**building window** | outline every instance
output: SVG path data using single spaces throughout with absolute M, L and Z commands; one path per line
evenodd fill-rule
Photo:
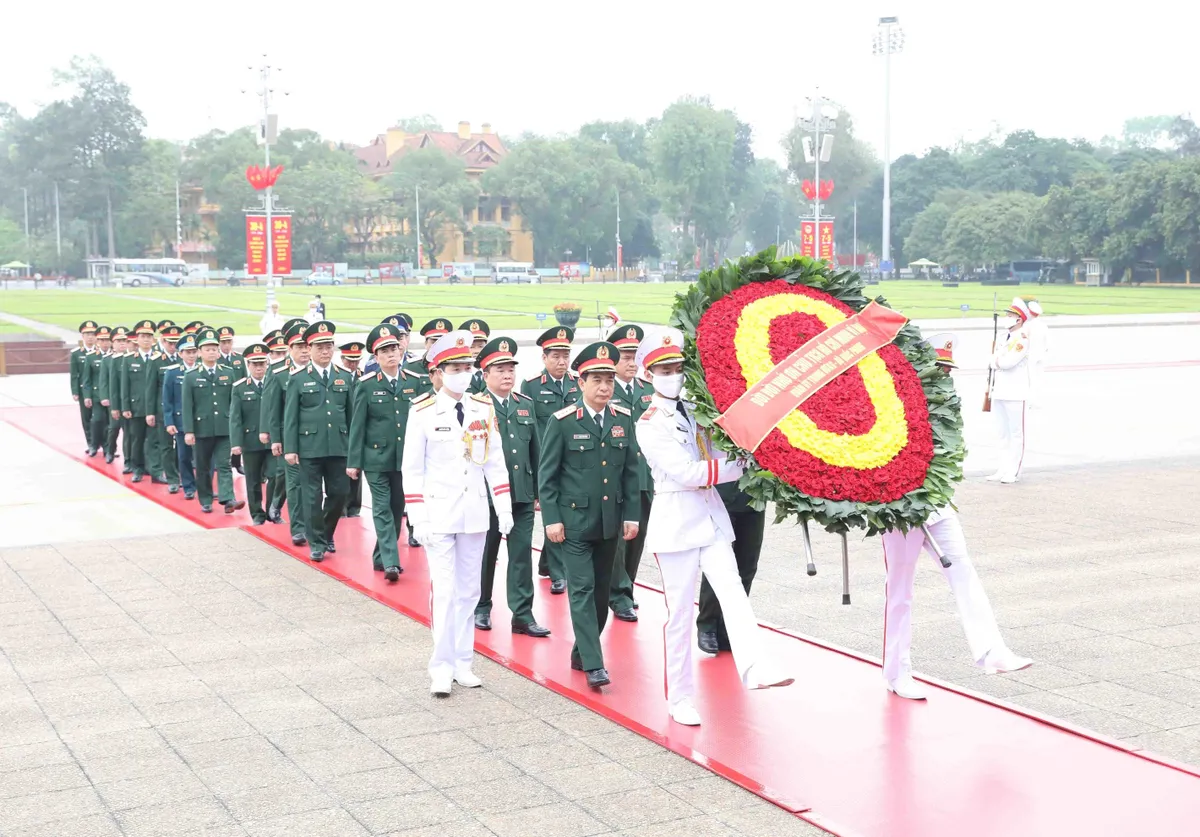
M 474 256 L 474 242 L 468 238 L 464 242 L 463 253 L 464 251 L 464 256 Z
M 506 199 L 501 202 L 501 223 L 507 223 L 511 221 L 511 203 Z

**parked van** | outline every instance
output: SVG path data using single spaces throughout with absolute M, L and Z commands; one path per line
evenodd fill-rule
M 524 262 L 499 262 L 492 265 L 492 281 L 497 284 L 520 283 L 536 284 L 540 283 L 540 278 L 532 263 Z

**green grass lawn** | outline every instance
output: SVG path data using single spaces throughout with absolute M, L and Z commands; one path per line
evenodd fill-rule
M 367 327 L 400 310 L 412 315 L 418 327 L 430 319 L 443 316 L 457 324 L 472 317 L 484 318 L 493 329 L 534 329 L 540 326 L 536 313 L 547 314 L 546 327 L 553 323 L 553 304 L 570 300 L 583 306 L 583 324 L 614 305 L 626 321 L 661 324 L 666 321 L 675 294 L 684 287 L 678 284 L 551 284 L 534 286 L 461 285 L 457 286 L 352 285 L 311 287 L 289 286 L 277 293 L 283 316 L 302 316 L 314 291 L 320 291 L 332 320 Z M 72 329 L 89 317 L 109 326 L 130 325 L 140 318 L 171 319 L 180 324 L 199 319 L 216 326 L 229 325 L 243 335 L 256 333 L 265 305 L 265 288 L 206 287 L 123 289 L 47 289 L 0 292 L 0 310 Z M 1070 286 L 994 288 L 965 283 L 957 288 L 943 288 L 940 284 L 917 281 L 897 281 L 869 287 L 868 293 L 885 296 L 892 306 L 917 319 L 961 317 L 960 305 L 969 304 L 968 317 L 990 316 L 994 295 L 1002 311 L 1016 292 L 1037 294 L 1047 314 L 1116 314 L 1200 312 L 1200 285 L 1195 288 L 1093 288 Z

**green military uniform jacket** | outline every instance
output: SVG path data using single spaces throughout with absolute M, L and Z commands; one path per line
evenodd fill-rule
M 229 406 L 229 435 L 231 447 L 241 448 L 243 452 L 253 452 L 269 450 L 269 445 L 260 442 L 261 402 L 268 383 L 265 375 L 260 387 L 250 376 L 235 381 L 232 388 Z
M 483 378 L 483 374 L 481 370 L 476 370 L 472 376 L 471 382 L 468 388 L 468 394 L 477 394 L 484 393 L 487 389 L 486 385 Z
M 153 362 L 152 380 L 149 382 L 152 387 L 150 394 L 153 404 L 153 412 L 161 422 L 164 418 L 162 393 L 167 371 L 167 369 L 181 363 L 181 359 L 177 353 L 170 355 L 159 353 L 159 355 Z
M 267 432 L 270 437 L 270 443 L 283 443 L 283 421 L 286 392 L 293 367 L 289 357 L 270 366 L 265 377 L 266 385 L 260 400 L 260 417 L 259 422 L 260 432 Z
M 401 471 L 406 423 L 413 400 L 432 389 L 428 377 L 415 375 L 401 368 L 395 381 L 390 384 L 382 371 L 372 372 L 360 377 L 355 386 L 347 455 L 347 467 L 372 472 Z
M 633 418 L 635 423 L 651 405 L 654 391 L 651 385 L 636 377 L 631 381 L 630 392 L 626 393 L 624 388 L 619 380 L 614 382 L 614 390 L 613 401 L 630 409 Z M 639 461 L 639 485 L 642 491 L 653 492 L 653 484 L 651 472 L 648 462 L 639 449 L 636 454 Z
M 427 377 L 429 376 L 429 366 L 423 353 L 422 355 L 412 358 L 402 363 L 402 369 L 410 374 Z
M 568 372 L 561 383 L 555 381 L 544 369 L 541 374 L 525 381 L 521 387 L 521 393 L 534 401 L 537 421 L 540 428 L 544 428 L 554 414 L 565 407 L 577 402 L 581 398 L 577 377 L 574 373 Z
M 303 459 L 330 457 L 346 457 L 348 452 L 349 430 L 353 407 L 353 376 L 349 371 L 335 363 L 329 366 L 329 383 L 325 384 L 315 366 L 311 363 L 305 367 L 292 373 L 287 386 L 283 425 L 283 444 L 285 454 L 297 454 Z
M 107 354 L 97 350 L 88 353 L 85 357 L 83 367 L 80 373 L 79 390 L 81 401 L 92 398 L 94 407 L 99 405 L 100 375 L 105 362 L 111 353 Z
M 235 351 L 227 358 L 223 355 L 219 354 L 217 360 L 218 364 L 229 366 L 234 369 L 239 379 L 248 376 L 243 356 L 239 353 Z
M 488 393 L 491 397 L 510 481 L 510 491 L 512 503 L 533 503 L 538 497 L 537 477 L 539 470 L 540 448 L 537 422 L 533 400 L 513 390 L 503 407 L 494 394 Z
M 82 401 L 81 390 L 81 378 L 85 359 L 89 353 L 88 349 L 81 345 L 72 349 L 70 355 L 69 371 L 70 379 L 70 388 L 73 396 L 78 396 Z
M 135 351 L 126 357 L 122 370 L 122 401 L 121 410 L 130 412 L 135 417 L 143 417 L 157 414 L 160 407 L 155 406 L 154 401 L 160 401 L 161 397 L 150 397 L 157 394 L 154 388 L 158 381 L 157 372 L 157 361 L 163 356 L 160 352 L 152 351 L 147 359 L 143 359 L 139 351 Z
M 202 363 L 184 375 L 182 410 L 183 432 L 193 434 L 198 438 L 229 436 L 229 411 L 235 372 L 232 368 L 217 363 L 210 376 L 208 368 Z
M 111 353 L 105 357 L 100 369 L 97 391 L 93 397 L 101 401 L 109 401 L 108 410 L 120 409 L 121 400 L 119 371 L 126 354 Z
M 624 521 L 639 521 L 641 502 L 638 479 L 638 463 L 632 416 L 627 408 L 610 403 L 605 410 L 603 432 L 599 429 L 582 403 L 555 412 L 540 438 L 539 491 L 543 521 L 547 525 L 563 523 L 567 539 L 575 540 L 597 540 L 617 537 L 622 531 Z

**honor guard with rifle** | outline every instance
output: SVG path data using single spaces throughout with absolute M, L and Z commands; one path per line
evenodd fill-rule
M 1017 483 L 1024 462 L 1027 410 L 1034 374 L 1034 358 L 1037 354 L 1032 330 L 1029 325 L 1030 311 L 1024 300 L 1017 297 L 1006 311 L 1010 318 L 1009 328 L 998 341 L 989 362 L 990 378 L 989 398 L 991 410 L 995 418 L 1001 443 L 999 468 L 987 479 L 1005 484 Z

